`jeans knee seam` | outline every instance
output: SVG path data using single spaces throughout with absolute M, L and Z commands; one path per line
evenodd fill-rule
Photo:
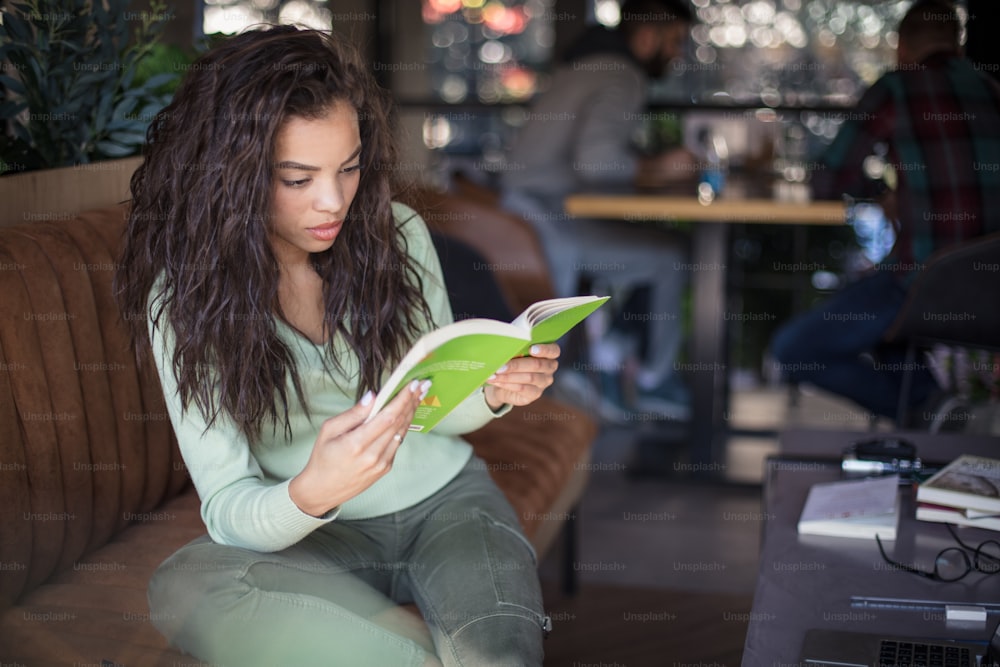
M 534 617 L 534 612 L 519 605 L 508 605 L 515 608 L 524 610 L 527 614 L 512 613 L 506 612 L 496 612 L 478 617 L 470 620 L 459 628 L 454 631 L 454 636 L 458 636 L 464 630 L 481 621 L 499 617 L 512 617 L 524 620 L 540 628 L 540 619 Z
M 538 561 L 538 556 L 535 548 L 527 537 L 517 528 L 505 522 L 488 511 L 479 511 L 480 517 L 497 528 L 506 532 L 513 537 L 528 550 L 533 564 L 537 567 Z

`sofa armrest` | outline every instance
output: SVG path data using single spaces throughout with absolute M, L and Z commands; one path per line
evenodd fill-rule
M 553 539 L 556 527 L 568 518 L 568 511 L 581 496 L 586 482 L 591 449 L 597 432 L 597 425 L 587 414 L 576 408 L 555 399 L 544 396 L 528 406 L 516 407 L 507 415 L 466 436 L 478 456 L 485 460 L 492 477 L 507 496 L 518 515 L 526 534 L 536 547 L 541 557 Z

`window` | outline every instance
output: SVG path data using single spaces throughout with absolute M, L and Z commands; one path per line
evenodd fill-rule
M 329 30 L 335 18 L 327 2 L 312 0 L 205 0 L 203 6 L 202 32 L 206 35 L 217 34 L 235 34 L 254 24 L 263 23 L 299 24 L 318 29 Z
M 693 0 L 697 22 L 692 31 L 687 58 L 675 64 L 672 76 L 657 85 L 653 96 L 660 101 L 702 104 L 760 104 L 764 106 L 850 106 L 879 75 L 895 63 L 896 26 L 911 3 L 907 0 L 868 2 L 860 0 L 752 0 L 743 3 L 730 0 Z
M 433 89 L 441 100 L 450 103 L 476 101 L 484 103 L 519 102 L 529 99 L 538 91 L 539 72 L 550 60 L 554 37 L 552 24 L 554 15 L 550 3 L 542 0 L 422 0 L 422 15 L 430 42 L 428 56 Z

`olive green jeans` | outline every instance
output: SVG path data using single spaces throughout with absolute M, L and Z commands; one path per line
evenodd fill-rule
M 549 622 L 543 611 L 534 550 L 523 534 L 513 509 L 489 476 L 484 463 L 476 457 L 439 492 L 407 510 L 370 519 L 329 522 L 289 549 L 269 554 L 214 543 L 206 535 L 181 548 L 161 565 L 149 584 L 151 620 L 173 645 L 204 661 L 229 667 L 394 666 L 422 665 L 433 652 L 445 666 L 541 666 L 543 630 Z M 414 637 L 412 616 L 397 607 L 408 602 L 417 604 L 430 630 L 433 646 Z

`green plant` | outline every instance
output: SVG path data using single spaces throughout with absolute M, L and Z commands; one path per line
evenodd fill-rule
M 9 121 L 10 133 L 0 134 L 0 171 L 60 167 L 137 154 L 145 140 L 145 132 L 151 120 L 170 99 L 164 88 L 178 73 L 163 72 L 136 83 L 137 70 L 151 52 L 168 15 L 164 2 L 153 0 L 149 11 L 127 12 L 127 0 L 26 0 L 3 12 L 0 27 L 0 82 L 6 93 L 0 104 L 0 119 Z
M 134 85 L 144 85 L 147 80 L 162 73 L 171 72 L 177 73 L 188 69 L 197 55 L 197 51 L 187 51 L 177 46 L 158 42 L 153 44 L 148 55 L 139 62 L 134 81 Z M 174 76 L 157 88 L 155 92 L 172 96 L 181 83 L 181 76 Z

